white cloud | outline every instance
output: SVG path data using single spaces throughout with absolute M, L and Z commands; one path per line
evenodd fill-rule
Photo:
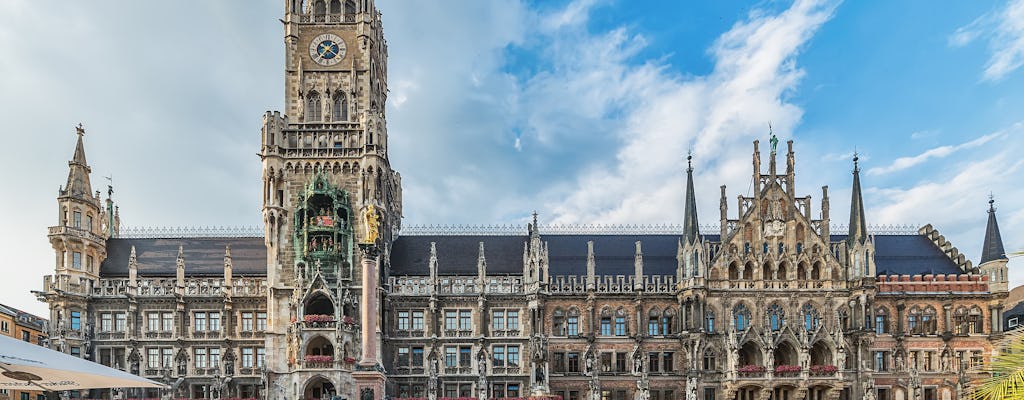
M 983 72 L 982 80 L 996 81 L 1013 72 L 1024 65 L 1024 0 L 1009 0 L 1005 7 L 995 12 L 985 14 L 966 25 L 957 29 L 949 38 L 950 46 L 959 47 L 967 45 L 981 37 L 988 37 L 988 45 L 991 53 Z
M 991 133 L 958 145 L 949 145 L 932 148 L 915 156 L 901 157 L 896 159 L 890 164 L 886 166 L 872 168 L 867 171 L 867 175 L 881 175 L 903 170 L 916 166 L 934 158 L 943 158 L 963 150 L 978 147 L 990 141 L 1008 135 L 1003 131 Z M 1018 131 L 1024 128 L 1024 123 L 1019 123 L 1010 128 L 1012 131 Z

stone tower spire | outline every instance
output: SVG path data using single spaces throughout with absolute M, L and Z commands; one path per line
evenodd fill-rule
M 699 227 L 696 206 L 693 179 L 692 155 L 687 155 L 688 166 L 687 171 L 687 181 L 685 207 L 683 236 L 682 239 L 685 244 L 692 244 L 697 241 L 699 233 Z
M 73 157 L 69 162 L 69 172 L 66 184 L 62 190 L 62 195 L 74 197 L 81 199 L 90 199 L 92 195 L 90 180 L 91 169 L 87 163 L 84 149 L 83 138 L 85 131 L 80 123 L 76 128 L 76 132 L 78 137 Z
M 984 264 L 990 261 L 999 260 L 1008 260 L 1003 244 L 996 217 L 994 205 L 994 200 L 990 195 L 987 226 L 984 239 L 980 264 Z
M 995 213 L 994 200 L 990 194 L 987 226 L 983 244 L 981 256 L 979 264 L 979 272 L 989 277 L 990 281 L 990 287 L 993 292 L 1004 292 L 1008 290 L 1008 269 L 1007 265 L 1009 261 L 1004 248 Z
M 864 209 L 859 176 L 859 166 L 858 164 L 859 158 L 856 154 L 853 159 L 854 163 L 853 180 L 849 231 L 847 240 L 849 245 L 856 243 L 863 244 L 867 238 L 867 227 Z

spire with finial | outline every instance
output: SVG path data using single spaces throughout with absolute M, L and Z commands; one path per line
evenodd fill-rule
M 996 217 L 994 203 L 994 197 L 990 193 L 989 198 L 988 218 L 981 257 L 980 264 L 995 260 L 1008 260 L 1003 244 Z
M 699 233 L 699 229 L 697 212 L 695 198 L 695 193 L 693 181 L 692 152 L 689 152 L 687 156 L 687 182 L 684 215 L 684 226 L 682 239 L 685 244 L 692 244 L 697 241 Z
M 861 190 L 861 186 L 859 176 L 859 156 L 855 151 L 853 159 L 854 164 L 852 193 L 851 198 L 851 208 L 848 238 L 847 239 L 850 245 L 857 243 L 864 243 L 867 238 L 867 227 Z
M 92 192 L 89 175 L 92 169 L 88 166 L 86 159 L 83 140 L 85 130 L 81 123 L 76 126 L 77 141 L 73 156 L 69 163 L 69 173 L 65 187 L 63 189 L 62 195 L 86 199 L 91 199 Z

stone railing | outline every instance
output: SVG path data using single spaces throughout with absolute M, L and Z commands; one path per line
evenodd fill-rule
M 66 226 L 56 226 L 52 227 L 49 227 L 48 231 L 49 235 L 60 235 L 65 234 L 82 238 L 95 242 L 101 242 L 105 240 L 104 238 L 85 229 L 77 228 Z
M 496 337 L 517 337 L 521 335 L 521 331 L 517 329 L 513 330 L 491 330 L 491 336 Z
M 558 294 L 577 294 L 586 292 L 586 277 L 573 275 L 569 276 L 563 276 L 559 275 L 551 278 L 548 288 L 551 293 Z
M 392 295 L 409 295 L 413 296 L 422 295 L 429 295 L 432 290 L 432 283 L 430 277 L 389 277 L 388 282 L 388 293 Z
M 138 296 L 172 296 L 176 294 L 177 283 L 175 278 L 150 278 L 137 280 L 138 286 L 134 292 Z M 210 295 L 215 296 L 224 294 L 223 279 L 213 278 L 190 278 L 185 280 L 185 295 Z M 129 279 L 123 278 L 115 279 L 101 279 L 97 286 L 93 287 L 93 295 L 104 297 L 117 297 L 129 294 L 131 288 Z M 263 296 L 267 293 L 266 279 L 240 278 L 233 281 L 231 293 L 237 296 Z
M 476 277 L 445 277 L 439 278 L 438 289 L 438 294 L 453 294 L 457 295 L 466 294 L 476 294 L 480 292 L 480 287 Z

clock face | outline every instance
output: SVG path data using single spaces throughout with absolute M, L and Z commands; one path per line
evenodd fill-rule
M 339 36 L 332 34 L 327 33 L 316 36 L 311 42 L 309 48 L 310 56 L 316 63 L 325 66 L 331 66 L 340 62 L 344 57 L 346 53 L 346 46 L 344 41 Z

